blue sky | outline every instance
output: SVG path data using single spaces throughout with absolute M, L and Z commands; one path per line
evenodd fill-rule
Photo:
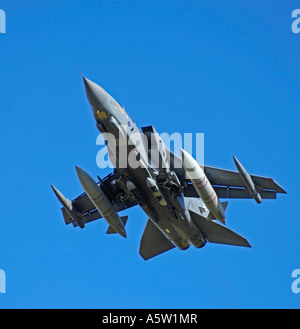
M 299 63 L 300 35 L 291 31 L 291 12 L 300 6 L 298 1 L 136 1 L 60 1 L 0 1 L 0 8 L 6 11 L 7 34 L 0 34 L 0 102 L 1 168 L 0 268 L 6 272 L 7 294 L 0 294 L 0 308 L 299 308 L 300 295 L 293 294 L 291 272 L 300 267 L 299 217 L 298 202 L 300 72 Z M 253 249 L 208 244 L 204 249 L 174 250 L 144 263 L 138 254 L 139 244 L 147 219 L 146 215 L 138 208 L 125 211 L 129 218 L 127 226 L 128 239 L 106 235 L 107 224 L 101 220 L 92 223 L 83 230 L 66 227 L 61 216 L 60 207 L 50 187 L 52 183 L 71 199 L 83 192 L 76 175 L 75 165 L 79 165 L 93 175 L 106 176 L 111 170 L 98 170 L 95 159 L 100 147 L 96 145 L 97 132 L 85 94 L 82 80 L 76 68 L 102 86 L 127 108 L 139 127 L 152 124 L 158 132 L 205 133 L 205 164 L 235 170 L 232 154 L 236 156 L 250 173 L 275 178 L 289 193 L 258 205 L 251 200 L 228 200 L 227 226 L 249 239 Z

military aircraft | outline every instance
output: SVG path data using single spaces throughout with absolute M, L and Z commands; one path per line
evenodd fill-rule
M 275 199 L 278 193 L 287 193 L 273 179 L 254 175 L 249 175 L 238 159 L 233 157 L 238 172 L 206 166 L 200 166 L 189 153 L 182 149 L 180 158 L 167 147 L 153 126 L 149 126 L 139 129 L 123 107 L 101 87 L 82 75 L 84 81 L 85 89 L 96 123 L 97 129 L 103 134 L 106 144 L 109 157 L 114 165 L 114 171 L 102 180 L 96 181 L 84 170 L 76 166 L 77 175 L 85 192 L 72 201 L 65 198 L 59 190 L 52 186 L 54 192 L 62 205 L 62 213 L 66 224 L 71 224 L 75 227 L 84 228 L 86 224 L 103 217 L 109 225 L 107 234 L 117 233 L 126 238 L 125 226 L 128 216 L 119 217 L 118 212 L 139 205 L 149 218 L 141 240 L 139 252 L 142 258 L 146 260 L 177 247 L 181 250 L 186 250 L 192 245 L 198 248 L 204 247 L 206 242 L 247 247 L 251 247 L 247 240 L 225 226 L 225 212 L 228 202 L 221 202 L 220 199 L 240 198 L 253 199 L 258 203 L 262 203 L 262 199 Z

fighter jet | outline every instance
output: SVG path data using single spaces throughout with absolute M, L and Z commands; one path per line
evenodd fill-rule
M 147 215 L 148 219 L 140 244 L 139 252 L 142 258 L 146 260 L 177 247 L 181 250 L 185 250 L 192 246 L 199 248 L 205 247 L 206 242 L 246 247 L 251 247 L 246 239 L 226 227 L 225 213 L 228 202 L 219 200 L 232 198 L 247 199 L 254 199 L 257 203 L 261 203 L 263 199 L 276 199 L 277 193 L 286 193 L 284 189 L 272 179 L 255 175 L 249 175 L 237 158 L 233 158 L 238 171 L 233 171 L 200 165 L 196 161 L 188 152 L 182 149 L 179 157 L 167 147 L 153 126 L 144 127 L 140 130 L 124 108 L 109 94 L 100 86 L 83 76 L 86 93 L 89 102 L 95 119 L 97 129 L 103 134 L 105 140 L 109 157 L 114 166 L 114 171 L 103 179 L 94 180 L 86 171 L 76 166 L 76 171 L 84 192 L 72 201 L 68 200 L 58 189 L 52 186 L 55 194 L 62 205 L 62 212 L 65 223 L 77 227 L 84 228 L 89 222 L 104 218 L 108 224 L 107 235 L 116 233 L 123 237 L 127 237 L 125 228 L 128 217 L 124 216 L 120 217 L 118 213 L 126 209 L 139 205 Z

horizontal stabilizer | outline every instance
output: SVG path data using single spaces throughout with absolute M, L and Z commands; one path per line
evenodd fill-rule
M 213 221 L 209 221 L 203 217 L 196 213 L 192 211 L 190 211 L 191 214 L 196 223 L 199 227 L 201 231 L 209 242 L 214 243 L 231 245 L 247 247 L 252 247 L 247 240 L 241 236 L 227 228 Z
M 153 223 L 149 218 L 141 240 L 139 253 L 144 260 L 147 260 L 153 257 L 172 249 L 176 247 L 167 239 L 167 238 Z
M 118 233 L 110 226 L 109 226 L 107 231 L 106 234 L 113 234 Z M 128 216 L 122 216 L 124 217 L 120 217 L 120 218 L 122 221 L 124 225 L 125 228 L 127 222 Z

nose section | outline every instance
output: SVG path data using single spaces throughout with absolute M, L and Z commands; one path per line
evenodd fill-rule
M 101 87 L 95 83 L 83 76 L 84 83 L 87 97 L 90 104 L 94 111 L 94 113 L 97 109 L 100 110 L 105 110 L 106 104 L 108 97 L 108 95 L 106 91 Z

